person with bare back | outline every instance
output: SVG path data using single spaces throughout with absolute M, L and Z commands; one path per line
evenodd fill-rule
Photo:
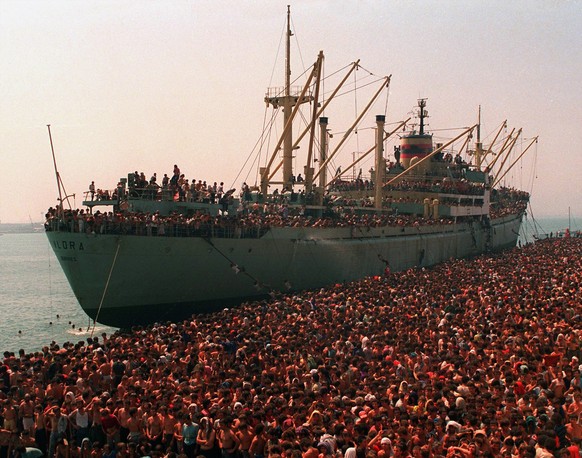
M 236 458 L 236 452 L 240 445 L 240 440 L 232 428 L 233 421 L 231 417 L 226 417 L 220 421 L 219 428 L 217 436 L 222 458 Z

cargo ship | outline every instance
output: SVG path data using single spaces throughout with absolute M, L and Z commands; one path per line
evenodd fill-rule
M 265 103 L 283 114 L 283 130 L 269 160 L 259 169 L 256 186 L 245 186 L 240 190 L 190 186 L 188 190 L 179 171 L 166 182 L 146 181 L 136 172 L 123 177 L 114 190 L 86 193 L 85 210 L 66 209 L 67 199 L 60 188 L 62 183 L 55 164 L 60 204 L 48 211 L 45 226 L 48 239 L 82 309 L 96 322 L 122 328 L 180 319 L 270 295 L 311 289 L 373 276 L 392 274 L 410 268 L 424 268 L 455 258 L 464 258 L 516 246 L 521 223 L 530 195 L 501 185 L 503 178 L 533 143 L 508 166 L 507 161 L 521 131 L 506 134 L 505 120 L 487 149 L 481 142 L 479 121 L 446 143 L 435 143 L 427 127 L 426 99 L 419 99 L 415 115 L 398 123 L 388 132 L 385 115 L 375 115 L 374 145 L 341 172 L 330 173 L 332 160 L 355 125 L 332 147 L 325 110 L 339 88 L 361 64 L 354 62 L 332 95 L 324 101 L 319 97 L 323 60 L 321 51 L 302 89 L 290 87 L 290 20 L 287 12 L 285 87 L 267 90 Z M 303 138 L 308 142 L 306 164 L 299 175 L 293 167 L 294 152 Z M 373 154 L 374 164 L 368 177 L 347 175 L 367 154 Z M 309 106 L 311 117 L 295 141 L 293 127 L 301 105 Z M 383 147 L 394 134 L 400 138 L 389 161 Z M 376 96 L 389 86 L 390 77 L 381 78 Z M 356 120 L 360 123 L 371 103 Z

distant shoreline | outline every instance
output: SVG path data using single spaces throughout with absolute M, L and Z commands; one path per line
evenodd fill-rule
M 2 223 L 0 226 L 0 234 L 16 234 L 33 233 L 44 232 L 44 227 L 43 223 L 38 222 L 36 223 Z

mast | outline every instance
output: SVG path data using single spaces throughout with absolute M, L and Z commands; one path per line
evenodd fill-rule
M 477 132 L 477 139 L 475 147 L 475 157 L 476 167 L 479 172 L 481 170 L 482 160 L 483 155 L 482 154 L 482 146 L 480 134 L 481 128 L 481 105 L 479 105 L 478 115 Z
M 308 132 L 312 132 L 312 124 L 316 123 L 318 118 L 324 113 L 326 108 L 334 99 L 334 98 L 353 72 L 353 71 L 357 69 L 359 64 L 359 60 L 354 62 L 351 67 L 342 80 L 337 86 L 332 93 L 320 107 L 319 104 L 319 92 L 318 87 L 321 82 L 320 81 L 316 84 L 315 95 L 307 99 L 307 101 L 311 100 L 314 104 L 314 115 L 312 115 L 312 121 L 294 141 L 293 150 L 297 149 L 298 145 Z M 273 178 L 276 172 L 284 164 L 282 159 L 274 171 L 269 176 L 269 181 Z M 321 59 L 321 63 L 315 65 L 319 65 L 317 78 L 320 79 L 321 67 L 324 58 L 322 50 L 320 53 Z M 306 177 L 306 189 L 308 189 L 309 184 Z M 307 164 L 311 164 L 311 162 L 307 160 Z
M 286 43 L 286 49 L 285 72 L 285 95 L 286 97 L 290 96 L 290 79 L 291 75 L 290 56 L 290 40 L 292 33 L 290 27 L 290 5 L 287 5 L 287 20 Z
M 322 166 L 321 164 L 325 164 L 327 159 L 327 149 L 328 131 L 327 133 L 328 117 L 319 117 L 320 131 L 320 155 L 319 159 L 320 163 L 319 184 L 319 189 L 322 198 L 323 194 L 326 184 L 327 180 L 327 171 L 326 166 Z
M 278 145 L 274 154 L 278 154 L 279 149 L 282 143 L 283 155 L 283 176 L 282 183 L 284 187 L 290 187 L 292 183 L 291 178 L 293 174 L 293 150 L 294 152 L 292 125 L 291 124 L 298 105 L 311 101 L 312 97 L 308 95 L 306 97 L 307 89 L 313 76 L 313 73 L 300 96 L 297 91 L 293 91 L 291 87 L 291 67 L 290 63 L 291 59 L 290 52 L 292 32 L 290 22 L 290 7 L 288 4 L 287 12 L 286 48 L 285 59 L 285 87 L 275 91 L 269 89 L 265 98 L 265 102 L 276 108 L 282 107 L 284 120 L 284 133 L 280 142 Z M 261 172 L 262 179 L 261 188 L 263 193 L 265 193 L 270 180 L 270 167 L 272 164 L 272 159 L 267 166 Z
M 290 82 L 291 80 L 290 47 L 290 43 L 292 34 L 290 26 L 290 5 L 287 5 L 287 21 L 286 44 L 285 80 L 284 116 L 284 125 L 286 125 L 291 115 L 291 108 L 293 104 L 291 96 Z M 283 182 L 285 186 L 291 183 L 292 170 L 293 150 L 292 146 L 293 144 L 292 135 L 293 137 L 292 127 L 287 132 L 284 142 L 283 157 L 284 155 L 283 174 Z
M 58 171 L 55 154 L 50 127 L 50 124 L 47 125 L 48 130 L 53 162 L 57 184 L 59 196 L 60 208 L 59 214 L 62 216 L 64 208 L 63 209 L 63 204 L 61 184 L 60 176 Z
M 419 109 L 420 121 L 419 135 L 424 135 L 424 118 L 425 118 L 427 113 L 426 113 L 424 109 L 426 106 L 426 99 L 419 99 L 418 102 Z
M 321 84 L 321 79 L 323 56 L 323 51 L 320 51 L 317 62 L 317 72 L 315 90 L 313 101 L 314 99 L 312 117 L 310 125 L 310 134 L 308 152 L 307 161 L 304 168 L 305 178 L 305 191 L 309 193 L 312 191 L 313 186 L 313 182 L 312 178 L 314 173 L 314 167 L 312 166 L 313 152 L 315 137 L 316 121 L 317 117 L 319 93 Z
M 376 210 L 382 210 L 382 191 L 385 173 L 384 150 L 384 133 L 385 115 L 376 115 L 376 121 L 377 125 L 376 132 L 376 146 L 375 169 L 374 190 L 375 188 L 374 204 Z
M 260 169 L 261 179 L 261 192 L 266 195 L 268 185 L 270 181 L 270 168 L 282 145 L 285 141 L 292 128 L 292 122 L 300 106 L 300 104 L 311 100 L 311 98 L 305 96 L 313 78 L 316 72 L 316 63 L 307 80 L 300 95 L 297 97 L 288 97 L 294 99 L 294 102 L 301 101 L 300 103 L 294 103 L 293 110 L 285 124 L 283 132 L 267 165 Z M 276 108 L 280 104 L 280 97 L 267 97 L 265 99 L 267 103 L 271 104 Z M 289 161 L 288 166 L 289 177 L 291 176 L 292 168 L 292 161 Z M 286 161 L 284 156 L 282 163 L 285 167 Z M 284 186 L 291 183 L 283 181 Z M 292 145 L 290 149 L 292 152 Z M 281 166 L 279 165 L 277 169 Z

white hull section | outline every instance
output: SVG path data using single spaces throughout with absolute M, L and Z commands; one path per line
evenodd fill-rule
M 233 301 L 266 294 L 272 289 L 283 291 L 310 289 L 384 273 L 387 260 L 392 271 L 398 271 L 417 266 L 429 266 L 454 258 L 474 256 L 486 251 L 508 248 L 516 245 L 522 216 L 513 215 L 495 220 L 489 229 L 480 223 L 397 228 L 391 227 L 363 229 L 341 228 L 273 228 L 261 238 L 214 238 L 84 234 L 65 232 L 46 232 L 52 247 L 82 308 L 91 317 L 104 324 L 121 327 L 156 321 L 163 321 L 226 306 Z

